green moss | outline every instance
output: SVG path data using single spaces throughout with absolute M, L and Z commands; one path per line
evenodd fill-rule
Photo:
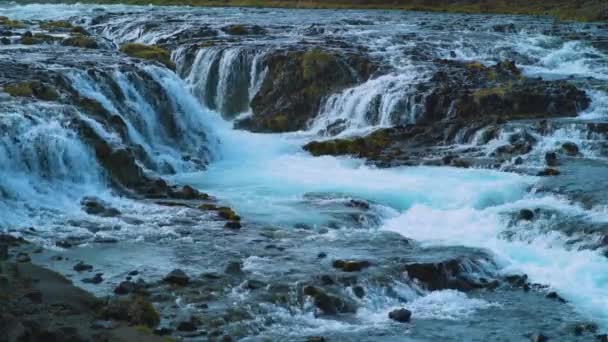
M 475 91 L 473 95 L 476 101 L 479 101 L 484 98 L 491 96 L 496 96 L 503 97 L 511 90 L 509 85 L 503 87 L 485 88 Z
M 129 43 L 121 46 L 120 51 L 132 57 L 156 61 L 175 71 L 176 65 L 172 62 L 170 53 L 165 49 L 161 47 L 157 46 L 152 46 L 136 43 Z
M 28 26 L 23 23 L 23 22 L 16 20 L 12 20 L 7 17 L 3 16 L 0 16 L 0 25 L 10 28 L 15 29 L 24 28 Z
M 4 86 L 4 91 L 10 95 L 14 97 L 26 97 L 33 96 L 33 90 L 30 82 L 22 82 L 18 83 Z
M 76 47 L 93 49 L 98 48 L 98 46 L 97 42 L 93 39 L 87 36 L 80 34 L 76 34 L 64 40 L 63 39 L 62 45 L 67 46 L 72 46 Z
M 241 220 L 240 216 L 236 214 L 236 212 L 232 209 L 228 207 L 219 207 L 218 209 L 217 207 L 218 214 L 221 218 L 225 219 L 225 220 L 238 222 Z
M 242 25 L 229 25 L 231 26 L 224 27 L 222 30 L 227 33 L 233 35 L 243 35 L 247 34 L 247 32 L 246 28 Z
M 46 101 L 53 101 L 58 99 L 59 95 L 55 89 L 48 85 L 38 81 L 25 81 L 21 82 L 7 85 L 4 86 L 4 91 L 10 95 L 14 97 L 35 97 L 41 100 Z
M 32 36 L 26 36 L 21 38 L 21 43 L 25 45 L 34 45 L 46 43 L 53 43 L 59 40 L 60 40 L 60 38 L 53 36 L 41 33 L 37 33 Z
M 41 24 L 40 23 L 40 28 L 50 31 L 64 31 L 73 29 L 74 27 L 72 24 L 66 21 L 49 21 Z
M 209 211 L 216 210 L 219 208 L 216 205 L 212 204 L 203 204 L 198 207 L 200 210 Z
M 315 78 L 322 72 L 333 62 L 335 58 L 330 54 L 318 48 L 314 48 L 309 50 L 303 55 L 302 60 L 302 75 L 305 80 L 311 80 Z

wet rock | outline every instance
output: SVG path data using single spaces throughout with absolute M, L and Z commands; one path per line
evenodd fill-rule
M 322 259 L 327 257 L 327 254 L 324 252 L 320 252 L 319 254 L 318 252 L 317 258 Z
M 598 334 L 600 335 L 596 335 L 596 340 L 599 342 L 608 342 L 608 334 Z
M 307 342 L 327 342 L 327 339 L 321 336 L 311 336 L 306 339 Z
M 228 207 L 219 207 L 217 210 L 219 216 L 224 219 L 229 221 L 236 222 L 240 222 L 241 219 L 239 215 L 237 215 L 235 211 L 232 209 Z
M 535 215 L 533 211 L 528 209 L 521 209 L 519 213 L 519 220 L 529 221 L 533 220 Z
M 190 279 L 189 278 L 185 272 L 179 269 L 175 269 L 165 276 L 164 281 L 173 284 L 177 285 L 184 286 L 188 284 Z
M 533 334 L 530 338 L 531 341 L 534 342 L 544 342 L 549 341 L 549 338 L 545 335 L 541 333 L 536 333 L 538 334 Z
M 266 58 L 265 65 L 268 69 L 260 89 L 251 102 L 252 116 L 237 122 L 236 127 L 258 132 L 284 132 L 300 130 L 305 128 L 309 121 L 317 115 L 323 98 L 330 94 L 365 80 L 370 76 L 375 67 L 371 61 L 366 56 L 359 54 L 349 54 L 345 55 L 317 48 L 313 48 L 305 51 L 277 51 Z
M 434 262 L 414 263 L 405 265 L 404 268 L 410 278 L 414 279 L 426 286 L 431 291 L 446 289 L 453 289 L 466 292 L 478 288 L 487 287 L 491 283 L 482 283 L 471 277 L 469 272 L 471 268 L 475 266 L 472 260 L 463 258 L 455 258 L 442 261 Z
M 47 84 L 37 80 L 31 81 L 22 81 L 22 82 L 4 85 L 4 91 L 10 95 L 14 97 L 34 97 L 43 101 L 54 101 L 58 99 L 59 95 L 57 91 L 51 86 Z
M 569 142 L 563 143 L 561 148 L 564 153 L 570 156 L 575 156 L 579 154 L 579 147 L 575 143 Z
M 266 34 L 266 30 L 258 25 L 244 25 L 237 24 L 233 25 L 229 25 L 220 29 L 224 32 L 231 35 L 261 35 Z
M 238 230 L 239 229 L 242 227 L 241 223 L 237 221 L 230 221 L 225 223 L 224 227 L 228 229 Z
M 352 289 L 354 294 L 359 298 L 363 298 L 365 295 L 365 291 L 363 287 L 359 286 L 354 286 Z
M 153 46 L 137 43 L 128 43 L 120 46 L 120 51 L 131 57 L 133 57 L 148 60 L 156 61 L 164 65 L 168 68 L 173 70 L 177 69 L 174 63 L 171 59 L 171 55 L 170 52 L 163 48 L 158 46 Z
M 143 298 L 138 296 L 134 296 L 124 299 L 114 299 L 109 302 L 107 306 L 102 309 L 101 316 L 107 319 L 114 319 L 128 322 L 134 325 L 141 325 L 152 328 L 158 325 L 160 321 L 160 317 L 154 306 Z
M 199 319 L 194 316 L 192 316 L 188 318 L 190 319 L 184 321 L 178 322 L 177 326 L 177 330 L 179 331 L 186 332 L 192 332 L 198 330 L 199 327 L 201 323 Z
M 99 46 L 96 41 L 92 38 L 82 34 L 77 34 L 62 40 L 61 44 L 65 46 L 69 46 L 82 48 L 93 49 L 97 49 Z
M 254 290 L 262 288 L 266 286 L 267 285 L 265 282 L 257 280 L 251 279 L 246 281 L 244 287 L 250 290 Z
M 20 263 L 24 263 L 32 261 L 31 260 L 30 256 L 26 253 L 19 253 L 16 258 L 16 261 Z
M 556 166 L 558 165 L 558 161 L 557 154 L 554 152 L 547 152 L 545 155 L 545 161 L 546 165 L 551 167 Z
M 4 243 L 0 243 L 0 261 L 7 260 L 9 257 L 9 251 L 8 244 Z
M 94 197 L 84 197 L 81 201 L 81 205 L 83 209 L 87 214 L 100 216 L 103 217 L 113 217 L 120 216 L 121 212 L 117 209 L 113 208 L 106 202 L 98 198 Z
M 560 302 L 564 303 L 567 301 L 564 299 L 555 292 L 551 291 L 553 292 L 549 292 L 546 296 L 547 298 L 556 300 Z
M 313 298 L 314 305 L 319 309 L 325 314 L 330 315 L 335 315 L 339 313 L 352 313 L 356 311 L 356 307 L 352 304 L 347 302 L 343 299 L 336 296 L 327 294 L 322 290 L 318 288 L 311 286 L 306 286 L 303 290 L 304 294 Z
M 561 173 L 559 170 L 551 168 L 545 168 L 545 169 L 539 172 L 538 172 L 537 176 L 545 177 L 556 176 L 560 175 Z
M 85 283 L 96 284 L 100 284 L 104 280 L 102 276 L 104 274 L 102 273 L 98 273 L 93 276 L 94 277 L 88 278 L 81 279 L 83 280 L 81 281 Z
M 516 32 L 516 28 L 514 24 L 512 23 L 508 23 L 510 24 L 499 24 L 492 26 L 493 31 L 501 33 L 514 33 Z
M 412 313 L 408 310 L 403 308 L 399 309 L 397 309 L 390 312 L 389 311 L 388 317 L 393 320 L 398 322 L 405 323 L 410 321 Z
M 345 272 L 357 272 L 371 266 L 370 262 L 363 260 L 357 261 L 359 260 L 334 260 L 332 264 L 333 267 L 336 268 L 340 269 Z
M 227 265 L 225 269 L 225 273 L 227 274 L 234 275 L 242 275 L 243 273 L 242 267 L 242 263 L 237 261 L 230 261 Z
M 84 262 L 80 261 L 72 269 L 78 272 L 91 271 L 93 270 L 93 266 L 91 265 L 85 264 Z
M 124 295 L 132 293 L 136 292 L 137 286 L 134 282 L 130 281 L 123 281 L 114 289 L 114 293 L 118 295 Z

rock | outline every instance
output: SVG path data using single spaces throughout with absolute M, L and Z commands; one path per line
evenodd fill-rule
M 570 156 L 575 156 L 579 154 L 579 148 L 575 143 L 569 142 L 565 142 L 567 143 L 562 144 L 562 148 L 561 148 L 564 153 Z
M 267 284 L 264 282 L 257 280 L 251 279 L 246 281 L 244 287 L 250 290 L 254 290 L 262 288 L 266 286 Z
M 99 47 L 96 41 L 92 38 L 82 34 L 77 34 L 62 40 L 61 44 L 65 46 L 79 47 L 80 48 L 95 49 Z
M 241 219 L 239 215 L 237 215 L 235 211 L 232 209 L 228 207 L 220 207 L 218 208 L 217 209 L 218 215 L 222 218 L 226 220 L 236 222 L 240 222 Z
M 0 243 L 0 261 L 7 260 L 9 257 L 9 248 L 8 244 L 4 243 Z
M 363 287 L 359 286 L 354 286 L 352 289 L 354 294 L 359 298 L 363 298 L 365 295 L 365 291 Z
M 224 227 L 228 229 L 232 229 L 237 230 L 241 228 L 242 227 L 240 222 L 236 221 L 230 221 L 225 223 Z
M 470 291 L 474 289 L 486 287 L 491 284 L 485 284 L 480 282 L 475 279 L 470 277 L 470 273 L 475 273 L 469 269 L 476 262 L 474 260 L 466 259 L 457 256 L 456 258 L 433 262 L 423 262 L 407 264 L 403 266 L 409 277 L 416 280 L 427 287 L 427 289 L 433 291 L 447 289 L 453 289 L 465 292 Z M 462 271 L 465 269 L 470 271 Z M 488 259 L 482 259 L 485 261 Z
M 187 332 L 192 332 L 197 330 L 200 325 L 200 320 L 193 316 L 190 316 L 188 320 L 179 322 L 177 325 L 177 329 L 178 331 Z
M 547 152 L 545 155 L 545 159 L 546 165 L 551 167 L 559 165 L 558 164 L 557 154 L 554 152 Z
M 533 211 L 528 209 L 521 209 L 519 213 L 519 220 L 529 221 L 533 220 L 535 215 Z
M 390 312 L 389 311 L 388 317 L 393 320 L 398 322 L 405 323 L 410 321 L 412 313 L 408 310 L 403 308 L 399 309 L 397 309 Z
M 333 267 L 336 268 L 340 269 L 345 272 L 357 272 L 362 270 L 372 265 L 367 261 L 363 260 L 359 261 L 355 260 L 334 260 L 332 264 Z
M 87 214 L 99 216 L 104 217 L 113 217 L 120 216 L 121 212 L 117 209 L 113 208 L 106 202 L 98 198 L 94 197 L 84 197 L 81 201 L 81 205 L 83 209 Z
M 242 265 L 240 262 L 236 261 L 229 261 L 225 269 L 225 273 L 227 274 L 234 275 L 241 275 L 243 274 Z
M 80 261 L 72 269 L 78 272 L 91 271 L 93 270 L 93 266 L 91 265 L 85 264 L 84 262 Z
M 600 334 L 596 335 L 596 340 L 599 342 L 608 342 L 608 334 Z
M 327 294 L 322 290 L 312 286 L 306 286 L 302 289 L 304 294 L 313 298 L 314 305 L 321 310 L 324 314 L 331 315 L 335 315 L 339 313 L 352 313 L 356 311 L 356 307 L 351 303 L 346 302 L 345 300 L 336 296 Z
M 551 292 L 549 292 L 546 296 L 546 298 L 553 299 L 554 299 L 560 302 L 564 303 L 567 301 L 564 299 L 555 292 L 553 291 Z
M 538 334 L 533 334 L 530 338 L 531 341 L 534 342 L 544 342 L 549 341 L 549 338 L 541 333 L 536 333 Z
M 129 294 L 135 292 L 137 287 L 136 284 L 130 281 L 123 281 L 114 289 L 114 293 L 118 295 L 124 295 Z
M 152 304 L 151 304 L 143 298 L 138 296 L 134 296 L 124 299 L 114 299 L 110 301 L 106 307 L 101 310 L 101 316 L 105 319 L 112 319 L 124 321 L 131 323 L 133 325 L 141 325 L 152 328 L 158 325 L 160 321 L 160 316 Z
M 258 25 L 242 25 L 237 24 L 233 25 L 229 25 L 220 29 L 224 32 L 231 35 L 261 35 L 266 34 L 266 30 Z
M 319 254 L 318 252 L 317 258 L 322 259 L 327 257 L 327 254 L 324 252 L 320 252 Z
M 20 263 L 24 263 L 32 261 L 31 260 L 30 256 L 26 253 L 19 253 L 16 258 L 16 261 Z
M 86 278 L 82 279 L 82 282 L 87 283 L 96 284 L 100 284 L 104 280 L 102 276 L 104 274 L 102 273 L 98 273 L 93 276 L 94 277 L 88 278 Z
M 47 84 L 34 79 L 33 81 L 22 81 L 22 82 L 4 85 L 4 91 L 10 95 L 14 97 L 34 97 L 43 101 L 53 101 L 58 100 L 59 96 L 58 92 L 54 88 Z
M 179 269 L 172 270 L 163 280 L 166 282 L 177 285 L 184 286 L 188 284 L 189 280 L 189 278 L 185 272 Z
M 306 342 L 327 342 L 327 339 L 321 336 L 311 336 L 306 339 Z
M 545 177 L 550 176 L 557 176 L 561 174 L 561 173 L 559 170 L 551 168 L 545 168 L 545 169 L 539 172 L 538 172 L 537 176 Z
M 268 56 L 264 63 L 268 70 L 259 90 L 251 102 L 251 107 L 253 115 L 236 123 L 236 127 L 258 132 L 284 132 L 295 131 L 306 128 L 309 121 L 317 115 L 322 101 L 328 95 L 368 79 L 376 67 L 364 54 L 350 53 L 339 53 L 318 48 L 312 48 L 305 51 L 278 51 Z
M 171 58 L 170 52 L 163 48 L 158 46 L 153 46 L 137 43 L 128 43 L 120 46 L 120 51 L 131 57 L 149 60 L 156 61 L 164 65 L 168 68 L 172 70 L 177 69 Z

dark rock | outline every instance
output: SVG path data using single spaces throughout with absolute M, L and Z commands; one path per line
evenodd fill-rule
M 237 261 L 229 261 L 225 269 L 225 273 L 227 274 L 234 275 L 242 275 L 243 273 L 242 267 L 242 263 L 241 263 Z
M 26 293 L 25 296 L 27 298 L 34 303 L 38 304 L 42 303 L 42 293 L 41 291 L 33 290 Z
M 552 291 L 547 294 L 546 297 L 550 299 L 554 299 L 560 302 L 564 303 L 567 301 L 564 299 L 555 292 Z
M 0 243 L 0 261 L 7 260 L 9 257 L 9 253 L 8 244 L 4 243 Z
M 229 25 L 220 29 L 224 32 L 231 35 L 261 35 L 266 34 L 266 30 L 258 25 L 244 25 L 237 24 L 233 25 Z
M 141 325 L 152 328 L 158 325 L 160 321 L 160 316 L 152 304 L 147 301 L 143 298 L 138 296 L 133 296 L 124 299 L 120 298 L 111 300 L 101 311 L 101 316 L 105 319 L 113 319 L 128 322 L 133 325 Z
M 327 339 L 321 336 L 311 336 L 306 339 L 306 342 L 327 342 Z
M 324 252 L 320 252 L 319 254 L 318 252 L 317 258 L 322 259 L 327 257 L 327 254 Z
M 345 55 L 317 48 L 313 48 L 305 51 L 278 51 L 266 58 L 265 63 L 268 69 L 266 76 L 258 92 L 251 103 L 253 115 L 236 123 L 236 127 L 258 132 L 282 132 L 295 131 L 306 128 L 309 121 L 317 115 L 323 98 L 330 94 L 360 82 L 369 78 L 375 67 L 371 61 L 364 55 L 355 53 Z
M 405 265 L 404 268 L 410 278 L 415 279 L 427 287 L 431 291 L 446 289 L 452 289 L 459 290 L 464 292 L 479 288 L 488 287 L 488 283 L 482 283 L 470 277 L 470 268 L 474 265 L 473 260 L 458 258 L 454 258 L 443 261 L 419 263 L 413 263 Z
M 130 276 L 135 276 L 139 274 L 139 271 L 135 270 L 130 272 L 127 274 Z
M 579 148 L 575 143 L 569 142 L 565 142 L 567 143 L 562 144 L 562 151 L 566 154 L 570 156 L 575 156 L 579 154 Z
M 114 293 L 118 295 L 124 295 L 128 294 L 133 293 L 135 292 L 137 288 L 136 284 L 130 281 L 123 281 L 114 289 Z
M 230 221 L 225 223 L 224 227 L 228 229 L 232 229 L 237 230 L 241 228 L 242 226 L 240 222 L 236 221 Z
M 552 176 L 557 176 L 561 174 L 561 173 L 559 170 L 551 168 L 547 168 L 543 170 L 539 172 L 538 172 L 537 176 L 545 177 Z
M 102 273 L 98 273 L 94 276 L 90 278 L 86 278 L 82 279 L 82 282 L 86 283 L 97 284 L 101 283 L 104 280 L 102 276 L 104 274 Z
M 93 266 L 91 265 L 85 264 L 84 262 L 80 261 L 73 267 L 74 270 L 78 272 L 91 271 L 93 270 Z
M 192 316 L 186 321 L 182 321 L 178 323 L 177 328 L 178 331 L 189 332 L 196 331 L 200 325 L 200 320 L 193 316 Z
M 410 321 L 412 313 L 409 310 L 402 308 L 401 309 L 397 309 L 390 312 L 388 315 L 389 318 L 395 321 L 405 323 Z
M 608 334 L 598 334 L 600 335 L 596 335 L 596 340 L 599 342 L 608 342 Z
M 354 286 L 352 289 L 354 294 L 359 298 L 363 298 L 365 295 L 365 291 L 363 287 L 359 286 Z
M 559 165 L 558 164 L 557 154 L 554 152 L 547 152 L 545 155 L 545 159 L 546 165 L 551 167 Z
M 30 262 L 31 260 L 31 259 L 27 253 L 19 253 L 16 258 L 17 262 L 23 263 Z
M 189 278 L 185 272 L 179 269 L 172 270 L 163 280 L 166 282 L 177 285 L 184 286 L 188 284 L 189 280 Z
M 536 333 L 538 334 L 533 334 L 530 338 L 532 342 L 544 342 L 549 341 L 549 338 L 543 334 L 541 333 Z
M 120 211 L 112 207 L 107 203 L 98 198 L 94 197 L 84 197 L 81 201 L 82 208 L 87 214 L 100 216 L 105 217 L 115 217 L 121 215 Z
M 356 260 L 334 260 L 332 264 L 333 267 L 336 268 L 340 269 L 345 272 L 357 272 L 371 266 L 370 262 L 363 260 L 358 261 Z
M 324 314 L 331 315 L 335 315 L 339 313 L 352 313 L 356 311 L 356 307 L 351 303 L 348 302 L 343 299 L 336 296 L 327 294 L 322 290 L 312 286 L 306 286 L 303 290 L 304 294 L 313 298 L 313 301 L 316 307 L 320 309 Z
M 519 213 L 519 220 L 530 221 L 534 219 L 534 215 L 535 216 L 533 211 L 528 209 L 521 209 Z
M 259 289 L 265 287 L 267 284 L 264 282 L 258 280 L 250 279 L 245 282 L 245 286 L 244 287 L 248 289 L 253 290 Z

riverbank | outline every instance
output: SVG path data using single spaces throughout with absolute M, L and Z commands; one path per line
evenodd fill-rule
M 32 3 L 67 3 L 71 2 L 86 3 L 144 5 L 177 5 L 219 7 L 264 7 L 287 8 L 324 9 L 383 9 L 429 11 L 437 12 L 510 14 L 529 15 L 547 15 L 555 17 L 561 20 L 594 21 L 608 20 L 608 3 L 600 0 L 589 0 L 575 1 L 553 0 L 544 1 L 536 0 L 531 1 L 523 0 L 508 1 L 502 0 L 489 2 L 476 0 L 477 1 L 447 0 L 441 1 L 419 0 L 404 0 L 398 1 L 376 0 L 355 1 L 339 0 L 320 1 L 314 0 L 177 0 L 81 0 L 79 1 L 28 1 Z

